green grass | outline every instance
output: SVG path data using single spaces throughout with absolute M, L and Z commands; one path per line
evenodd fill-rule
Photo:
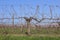
M 4 35 L 0 35 L 0 40 L 60 40 L 60 37 L 53 37 L 43 36 L 45 37 L 41 36 L 18 36 L 6 35 L 8 36 Z
M 13 29 L 8 27 L 7 28 L 0 28 L 0 40 L 60 40 L 60 36 L 59 35 L 60 35 L 60 28 L 58 28 L 56 29 L 56 28 L 48 28 L 47 30 L 46 28 L 41 28 L 38 30 L 38 29 L 33 29 L 33 28 L 31 28 L 31 36 L 27 36 L 25 33 L 28 30 L 24 28 L 22 33 L 21 31 L 20 28 L 13 28 Z M 25 34 L 25 36 L 19 36 L 20 34 Z M 7 32 L 9 35 L 4 34 L 4 32 Z M 44 36 L 38 36 L 42 34 L 43 35 L 44 34 Z M 14 36 L 13 34 L 18 34 Z M 58 36 L 55 36 L 55 35 L 58 35 Z M 36 34 L 38 34 L 37 36 Z M 45 36 L 47 34 L 47 36 Z M 33 37 L 32 35 L 34 35 Z M 48 35 L 50 35 L 48 36 Z M 12 34 L 12 35 L 11 35 Z M 36 36 L 35 36 L 36 35 Z M 51 37 L 52 36 L 52 37 Z
M 38 30 L 39 29 L 35 29 L 31 28 L 31 33 L 34 34 L 60 34 L 60 28 L 41 28 Z M 12 28 L 6 27 L 8 28 L 0 28 L 0 33 L 8 32 L 6 33 L 11 34 L 22 34 L 23 32 L 23 34 L 28 30 L 25 28 L 24 27 L 23 31 L 22 33 L 20 28 Z

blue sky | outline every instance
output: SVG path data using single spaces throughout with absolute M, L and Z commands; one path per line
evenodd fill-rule
M 37 15 L 37 18 L 41 18 L 41 14 L 44 13 L 45 15 L 45 17 L 50 17 L 50 14 L 49 5 L 53 5 L 52 9 L 53 13 L 53 17 L 56 17 L 56 13 L 58 18 L 60 15 L 60 10 L 59 12 L 60 8 L 59 7 L 55 7 L 56 5 L 60 6 L 60 0 L 0 0 L 0 19 L 2 16 L 5 17 L 11 17 L 9 13 L 11 13 L 11 16 L 13 12 L 14 13 L 13 9 L 12 8 L 11 6 L 12 4 L 16 12 L 15 17 L 21 16 L 19 17 L 23 16 L 21 17 L 25 16 L 29 17 L 34 15 L 36 11 L 34 10 L 36 10 L 36 6 L 39 5 L 40 6 L 39 11 Z M 21 6 L 22 4 L 22 8 Z M 4 16 L 2 15 L 4 14 Z M 46 5 L 46 6 L 45 7 L 45 5 Z

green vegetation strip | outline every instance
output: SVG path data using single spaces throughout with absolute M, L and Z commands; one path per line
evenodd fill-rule
M 37 36 L 39 35 L 35 36 L 26 36 L 28 35 L 24 36 L 18 36 L 14 35 L 16 36 L 12 35 L 0 35 L 0 40 L 60 40 L 60 36 L 53 36 L 55 37 L 48 36 Z

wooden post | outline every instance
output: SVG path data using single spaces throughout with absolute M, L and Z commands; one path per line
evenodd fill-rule
M 27 17 L 23 18 L 26 20 L 27 24 L 27 30 L 26 34 L 30 35 L 30 26 L 31 28 L 30 23 L 32 19 L 31 17 L 29 18 L 25 18 Z
M 27 32 L 29 36 L 30 34 L 30 23 L 31 22 L 27 21 Z
M 23 25 L 21 24 L 20 28 L 21 26 L 21 32 L 23 32 Z

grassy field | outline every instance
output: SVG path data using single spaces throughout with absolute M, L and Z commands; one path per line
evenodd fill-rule
M 23 36 L 11 35 L 0 35 L 0 40 L 60 40 L 60 36 Z
M 31 29 L 31 34 L 60 34 L 60 28 L 54 28 L 56 27 L 52 28 L 54 27 L 50 28 L 34 28 L 36 29 L 32 28 Z M 24 33 L 28 30 L 25 28 L 22 29 L 23 31 L 21 33 L 21 29 L 22 28 L 16 27 L 18 28 L 13 28 L 8 27 L 4 28 L 0 28 L 0 34 L 4 33 L 2 34 L 6 33 L 11 34 L 26 34 Z
M 50 28 L 34 28 L 36 29 L 32 28 L 31 29 L 31 35 L 29 36 L 24 33 L 28 30 L 25 28 L 23 28 L 23 32 L 21 32 L 21 28 L 18 27 L 14 28 L 7 27 L 5 28 L 0 28 L 0 40 L 60 40 L 60 28 L 51 27 L 53 28 L 49 27 Z M 7 34 L 6 35 L 6 33 L 7 33 Z

